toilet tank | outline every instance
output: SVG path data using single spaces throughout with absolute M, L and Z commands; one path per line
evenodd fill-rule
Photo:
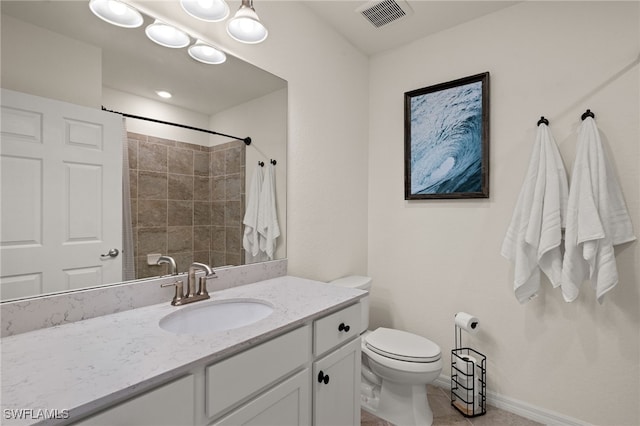
M 329 284 L 344 287 L 355 288 L 369 292 L 372 284 L 372 278 L 365 276 L 347 276 L 329 282 Z M 368 329 L 369 321 L 369 295 L 367 295 L 360 300 L 361 310 L 361 328 L 360 333 L 364 332 Z

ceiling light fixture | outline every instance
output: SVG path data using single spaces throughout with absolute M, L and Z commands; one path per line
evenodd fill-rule
M 136 9 L 118 0 L 90 0 L 89 5 L 91 11 L 99 18 L 111 24 L 122 27 L 129 28 L 137 28 L 143 24 L 143 17 Z
M 156 19 L 154 23 L 146 27 L 145 32 L 149 39 L 162 46 L 172 48 L 182 48 L 187 46 L 190 42 L 190 38 L 184 31 L 164 23 Z
M 216 22 L 221 21 L 227 18 L 229 14 L 229 8 L 227 4 L 224 0 L 180 0 L 182 8 L 190 15 L 198 19 L 210 22 Z
M 144 19 L 141 13 L 120 0 L 90 0 L 89 5 L 94 14 L 105 21 L 118 26 L 134 28 L 142 25 Z M 164 47 L 173 48 L 179 48 L 188 47 L 193 37 L 183 30 L 163 22 L 150 15 L 154 22 L 145 28 L 145 33 L 150 40 Z M 226 60 L 226 54 L 222 51 L 197 38 L 195 43 L 189 47 L 188 52 L 193 59 L 206 64 L 223 64 Z M 190 10 L 194 10 L 195 6 L 203 8 L 210 6 L 213 8 L 224 9 L 219 19 L 224 19 L 228 14 L 228 7 L 224 0 L 180 0 L 184 10 L 191 14 Z M 247 3 L 252 12 L 252 3 Z M 254 19 L 258 18 L 253 11 Z M 266 37 L 266 29 L 263 36 Z M 253 43 L 260 42 L 254 40 Z M 159 96 L 164 96 L 157 92 Z M 110 16 L 106 11 L 112 14 Z
M 188 52 L 191 57 L 196 60 L 203 63 L 208 64 L 221 64 L 226 61 L 226 57 L 225 53 L 205 43 L 200 40 L 199 39 L 196 43 L 189 47 Z
M 253 7 L 253 0 L 242 0 L 242 3 L 239 9 L 231 20 L 227 23 L 227 32 L 232 38 L 240 42 L 251 44 L 255 44 L 264 41 L 267 37 L 268 31 L 260 21 Z

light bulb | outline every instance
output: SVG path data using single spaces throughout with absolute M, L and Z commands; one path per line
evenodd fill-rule
M 90 0 L 89 5 L 90 10 L 98 17 L 108 23 L 118 26 L 128 28 L 136 28 L 142 25 L 144 20 L 141 14 L 134 8 L 118 0 Z
M 127 10 L 127 6 L 121 2 L 116 0 L 108 0 L 108 9 L 116 15 L 121 16 L 125 14 Z
M 248 2 L 244 0 L 240 8 L 232 19 L 228 22 L 227 31 L 230 36 L 236 40 L 244 43 L 253 44 L 263 42 L 267 37 L 268 31 L 260 21 L 255 11 Z
M 213 47 L 206 44 L 199 39 L 195 44 L 188 48 L 188 52 L 191 57 L 196 60 L 203 63 L 208 64 L 220 64 L 226 62 L 226 57 L 225 53 Z
M 189 36 L 184 32 L 174 27 L 156 20 L 154 23 L 146 27 L 145 32 L 149 39 L 160 45 L 171 48 L 179 48 L 186 47 L 190 41 Z
M 217 22 L 226 19 L 229 13 L 229 8 L 227 4 L 224 0 L 180 0 L 180 3 L 183 9 L 190 15 L 198 19 L 210 22 Z

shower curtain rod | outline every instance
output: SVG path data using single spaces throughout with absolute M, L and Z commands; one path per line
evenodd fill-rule
M 181 124 L 160 120 L 142 116 L 134 115 L 108 109 L 102 106 L 102 110 L 108 112 L 119 114 L 125 117 L 148 121 L 183 128 L 207 133 L 226 137 L 242 141 L 247 145 L 251 144 L 251 137 L 242 138 L 218 132 L 214 131 Z

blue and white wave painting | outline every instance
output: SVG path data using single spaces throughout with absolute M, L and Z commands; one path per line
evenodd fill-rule
M 411 98 L 411 194 L 434 194 L 468 192 L 481 192 L 482 178 L 482 81 Z

